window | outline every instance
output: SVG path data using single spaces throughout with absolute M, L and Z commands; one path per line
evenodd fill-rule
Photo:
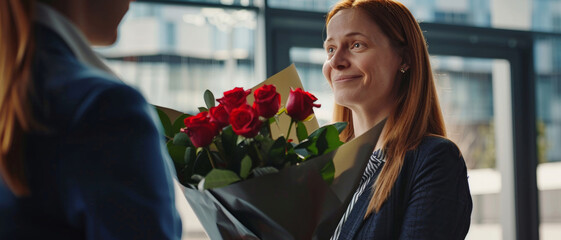
M 108 59 L 108 64 L 123 80 L 140 89 L 150 103 L 171 108 L 190 113 L 196 113 L 199 106 L 205 106 L 202 94 L 208 88 L 218 97 L 225 91 L 237 86 L 249 88 L 265 79 L 255 79 L 255 59 L 256 13 L 246 9 L 229 9 L 171 5 L 152 3 L 131 3 L 131 8 L 121 25 L 119 39 L 116 45 L 108 48 L 96 49 Z

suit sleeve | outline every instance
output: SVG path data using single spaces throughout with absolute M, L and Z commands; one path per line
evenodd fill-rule
M 403 225 L 399 239 L 464 239 L 469 228 L 472 202 L 469 190 L 465 163 L 458 149 L 452 142 L 443 139 L 431 149 L 420 160 L 413 173 L 411 188 L 411 193 L 405 213 Z
M 74 222 L 84 226 L 86 239 L 181 239 L 181 221 L 175 207 L 174 191 L 172 183 L 172 169 L 169 157 L 166 154 L 161 135 L 155 121 L 153 109 L 137 91 L 125 85 L 117 84 L 98 93 L 92 93 L 83 103 L 76 116 L 75 124 L 68 137 L 69 145 L 74 149 L 68 150 L 74 154 L 73 159 L 81 159 L 66 166 L 70 179 L 67 184 L 69 189 L 67 200 L 70 218 L 74 218 Z

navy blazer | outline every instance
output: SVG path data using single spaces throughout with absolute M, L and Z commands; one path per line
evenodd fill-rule
M 467 179 L 467 172 L 464 160 L 455 144 L 447 139 L 436 137 L 425 137 L 417 148 L 406 153 L 403 166 L 389 197 L 377 213 L 373 213 L 367 218 L 363 220 L 371 197 L 372 190 L 369 186 L 359 198 L 347 220 L 341 230 L 340 239 L 428 239 L 432 240 L 441 239 L 445 240 L 464 239 L 469 229 L 472 206 L 472 202 Z
M 176 209 L 170 163 L 162 140 L 161 127 L 157 124 L 153 107 L 147 103 L 139 92 L 106 73 L 78 61 L 64 41 L 54 32 L 39 24 L 34 32 L 36 45 L 33 73 L 33 91 L 32 96 L 33 118 L 45 128 L 25 135 L 25 161 L 31 196 L 17 199 L 0 180 L 0 239 L 177 239 L 181 238 L 182 224 Z

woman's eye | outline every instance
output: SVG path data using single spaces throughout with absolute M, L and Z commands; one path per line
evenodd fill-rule
M 333 53 L 334 52 L 334 48 L 331 47 L 327 49 L 328 54 L 329 53 Z
M 360 48 L 362 45 L 359 43 L 354 43 L 353 46 L 353 48 Z

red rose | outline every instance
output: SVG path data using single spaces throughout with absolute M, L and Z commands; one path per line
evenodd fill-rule
M 250 106 L 246 104 L 240 107 L 233 110 L 230 114 L 229 120 L 233 130 L 237 135 L 243 136 L 247 138 L 251 138 L 255 137 L 258 133 L 260 129 L 262 123 L 259 119 L 259 115 L 258 115 L 257 111 Z
M 225 108 L 228 113 L 231 113 L 232 110 L 241 106 L 248 103 L 247 102 L 246 97 L 251 93 L 251 89 L 245 90 L 242 88 L 237 87 L 233 89 L 225 92 L 224 91 L 224 96 L 221 98 L 216 100 L 220 103 L 223 104 Z
M 188 135 L 191 141 L 195 147 L 203 147 L 207 146 L 211 143 L 213 139 L 219 132 L 217 127 L 214 123 L 210 122 L 210 118 L 208 116 L 208 112 L 202 112 L 194 116 L 192 116 L 184 119 L 184 123 L 186 127 L 183 131 Z
M 224 106 L 225 105 L 219 104 L 218 106 L 210 108 L 209 112 L 210 118 L 210 122 L 216 124 L 219 129 L 221 129 L 229 125 L 229 115 L 226 110 Z
M 264 85 L 256 90 L 255 89 L 254 95 L 255 99 L 253 104 L 253 108 L 257 111 L 259 115 L 265 118 L 270 118 L 274 116 L 278 111 L 280 107 L 281 99 L 280 94 L 276 92 L 276 87 L 273 85 Z
M 314 95 L 299 88 L 295 90 L 291 90 L 288 98 L 286 107 L 287 111 L 287 114 L 297 121 L 301 121 L 304 120 L 313 113 L 313 106 L 318 108 L 322 105 L 318 104 L 313 104 L 318 99 Z

